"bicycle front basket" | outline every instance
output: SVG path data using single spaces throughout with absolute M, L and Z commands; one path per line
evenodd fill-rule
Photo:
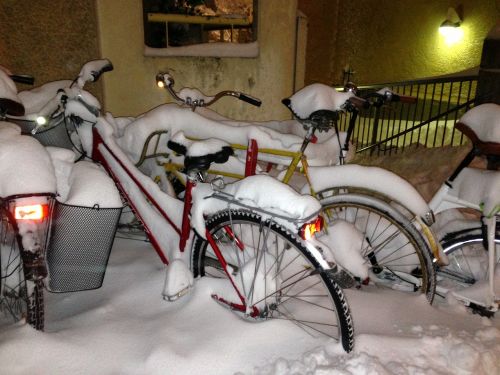
M 102 285 L 108 261 L 122 208 L 96 208 L 68 205 L 57 202 L 54 212 L 51 238 L 47 253 L 47 263 L 49 274 L 48 290 L 52 292 L 73 292 L 100 288 Z

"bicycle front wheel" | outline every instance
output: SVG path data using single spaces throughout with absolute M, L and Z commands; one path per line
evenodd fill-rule
M 284 319 L 294 323 L 310 335 L 328 337 L 339 341 L 347 352 L 352 350 L 354 342 L 353 324 L 348 305 L 340 287 L 328 276 L 328 272 L 323 269 L 315 256 L 307 249 L 302 240 L 274 222 L 265 221 L 257 214 L 239 210 L 226 210 L 211 216 L 206 223 L 206 228 L 214 240 L 223 258 L 222 263 L 208 241 L 197 235 L 193 243 L 192 260 L 192 268 L 195 276 L 208 276 L 216 279 L 217 291 L 212 297 L 230 308 L 242 303 L 240 297 L 235 290 L 238 289 L 244 297 L 246 308 L 240 313 L 243 318 L 255 320 Z M 228 276 L 227 271 L 232 275 L 232 282 Z M 257 315 L 249 312 L 258 311 Z
M 38 330 L 43 330 L 44 326 L 44 305 L 43 284 L 43 280 L 27 280 L 23 264 L 21 239 L 15 232 L 11 223 L 6 215 L 2 215 L 1 219 L 0 234 L 0 312 L 2 312 L 2 320 L 16 322 L 25 319 L 27 323 Z
M 436 286 L 436 276 L 432 253 L 423 237 L 407 217 L 387 203 L 373 197 L 351 194 L 339 194 L 320 199 L 324 215 L 329 227 L 341 220 L 352 224 L 362 237 L 357 250 L 361 255 L 368 270 L 370 279 L 377 285 L 384 286 L 392 289 L 415 293 L 424 293 L 431 304 L 433 300 Z M 335 229 L 332 229 L 332 235 L 335 235 Z

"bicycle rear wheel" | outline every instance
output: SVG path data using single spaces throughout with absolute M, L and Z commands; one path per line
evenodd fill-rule
M 346 300 L 339 286 L 328 276 L 328 272 L 321 268 L 317 258 L 308 250 L 300 239 L 282 227 L 273 222 L 265 221 L 257 214 L 239 210 L 226 210 L 215 214 L 207 220 L 206 227 L 220 250 L 227 265 L 223 268 L 208 241 L 197 235 L 193 243 L 192 258 L 192 267 L 194 276 L 207 276 L 219 279 L 213 298 L 229 307 L 241 303 L 225 270 L 229 271 L 246 301 L 247 310 L 241 313 L 242 317 L 253 320 L 284 319 L 294 323 L 310 335 L 328 337 L 339 341 L 347 352 L 352 350 L 354 342 L 353 323 Z M 249 311 L 258 311 L 257 315 L 248 314 Z
M 425 240 L 408 218 L 397 210 L 387 203 L 373 197 L 364 196 L 353 194 L 339 194 L 320 199 L 328 226 L 332 226 L 340 220 L 352 224 L 361 235 L 364 240 L 360 241 L 358 251 L 364 259 L 364 263 L 368 268 L 370 280 L 377 285 L 408 292 L 424 293 L 431 304 L 433 300 L 436 286 L 436 277 L 432 254 Z M 335 229 L 331 229 L 334 235 Z
M 6 215 L 2 214 L 0 226 L 0 311 L 6 321 L 15 322 L 25 319 L 27 323 L 38 330 L 43 330 L 44 326 L 44 305 L 43 280 L 29 280 L 26 276 L 22 256 L 22 244 L 20 236 L 16 234 L 11 222 Z

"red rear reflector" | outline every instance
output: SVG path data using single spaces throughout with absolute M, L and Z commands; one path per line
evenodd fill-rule
M 40 220 L 44 219 L 47 215 L 48 211 L 48 205 L 35 204 L 37 205 L 33 205 L 17 206 L 15 208 L 14 215 L 16 220 Z
M 322 217 L 318 216 L 315 221 L 308 223 L 304 224 L 300 231 L 300 235 L 302 239 L 307 240 L 311 238 L 315 233 L 319 232 L 323 229 L 324 221 Z

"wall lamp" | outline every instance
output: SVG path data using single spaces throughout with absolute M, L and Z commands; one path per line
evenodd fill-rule
M 447 12 L 447 16 L 445 20 L 441 24 L 439 28 L 439 32 L 444 36 L 448 44 L 454 43 L 461 39 L 463 32 L 460 28 L 461 22 L 462 24 L 462 19 L 455 8 L 450 7 Z

